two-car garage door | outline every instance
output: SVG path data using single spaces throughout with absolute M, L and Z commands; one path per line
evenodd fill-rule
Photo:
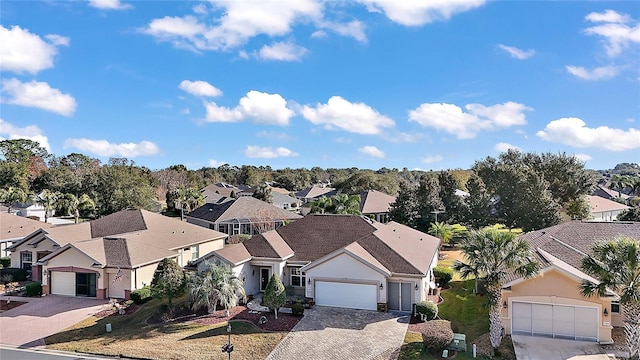
M 377 286 L 370 284 L 344 283 L 335 282 L 315 281 L 315 301 L 317 305 L 325 306 L 351 308 L 373 310 L 377 310 Z
M 512 334 L 520 334 L 542 336 L 548 336 L 556 338 L 562 338 L 587 341 L 598 341 L 598 309 L 594 307 L 587 307 L 563 305 L 519 302 L 514 301 L 512 307 Z

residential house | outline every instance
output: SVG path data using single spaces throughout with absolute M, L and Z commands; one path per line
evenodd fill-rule
M 392 204 L 396 201 L 396 198 L 392 196 L 382 192 L 374 190 L 368 190 L 359 194 L 361 199 L 360 204 L 360 211 L 362 215 L 367 216 L 379 222 L 385 223 L 389 221 L 389 212 Z
M 290 211 L 281 209 L 273 205 L 249 196 L 243 196 L 236 198 L 223 198 L 214 203 L 207 203 L 185 215 L 187 222 L 212 229 L 230 235 L 237 235 L 242 234 L 253 235 L 282 226 L 287 222 L 296 220 L 303 217 Z
M 226 235 L 216 231 L 200 227 L 144 210 L 124 210 L 96 220 L 76 224 L 36 230 L 11 246 L 11 262 L 13 267 L 31 268 L 31 276 L 33 280 L 42 281 L 44 294 L 51 294 L 105 298 L 129 298 L 131 292 L 150 284 L 157 265 L 164 258 L 174 259 L 179 265 L 184 266 L 202 255 L 223 247 Z
M 603 297 L 596 296 L 587 298 L 580 294 L 580 285 L 583 280 L 598 281 L 582 271 L 580 266 L 582 259 L 588 255 L 595 242 L 623 236 L 640 239 L 640 222 L 588 222 L 576 220 L 521 235 L 523 239 L 528 242 L 534 251 L 541 268 L 541 275 L 531 279 L 525 279 L 512 275 L 503 288 L 503 299 L 502 324 L 507 334 L 517 334 L 609 343 L 612 342 L 611 331 L 613 326 L 623 326 L 618 295 L 612 292 Z
M 306 188 L 295 193 L 296 198 L 300 199 L 304 203 L 318 199 L 323 196 L 327 197 L 331 197 L 331 196 L 336 194 L 337 190 L 323 184 L 315 185 Z
M 235 186 L 226 183 L 222 183 L 211 184 L 205 187 L 200 190 L 205 202 L 213 202 L 217 201 L 221 198 L 225 197 L 229 198 L 243 190 Z
M 280 188 L 269 186 L 271 190 L 272 201 L 272 205 L 273 205 L 281 209 L 288 210 L 294 212 L 299 213 L 302 206 L 302 201 L 296 198 L 289 196 L 290 192 L 284 188 Z M 253 196 L 257 188 L 258 187 L 254 187 L 249 189 L 241 191 L 237 196 Z
M 5 212 L 0 212 L 0 257 L 9 257 L 10 253 L 7 248 L 27 235 L 41 228 L 46 229 L 53 227 L 53 225 L 28 218 Z
M 597 185 L 593 195 L 601 197 L 610 200 L 612 200 L 616 198 L 620 198 L 626 201 L 629 197 L 629 195 L 613 190 L 610 189 L 605 186 L 598 184 L 600 185 Z
M 208 254 L 194 263 L 202 271 L 207 261 L 226 263 L 232 266 L 234 272 L 245 279 L 245 290 L 247 294 L 257 294 L 264 291 L 272 274 L 280 277 L 284 284 L 292 286 L 297 294 L 314 300 L 317 305 L 375 310 L 380 309 L 411 311 L 414 304 L 427 298 L 433 283 L 433 269 L 437 264 L 440 239 L 394 222 L 383 224 L 363 216 L 349 215 L 309 215 L 291 224 L 256 236 L 241 243 L 228 246 Z
M 619 214 L 626 210 L 631 208 L 629 206 L 610 200 L 597 196 L 587 196 L 587 200 L 589 204 L 590 208 L 590 215 L 589 220 L 598 221 L 616 221 Z

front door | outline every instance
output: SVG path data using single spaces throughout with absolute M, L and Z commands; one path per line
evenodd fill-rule
M 268 283 L 270 279 L 270 268 L 260 268 L 260 291 L 265 291 L 267 287 Z
M 411 298 L 412 290 L 412 284 L 408 283 L 388 282 L 388 310 L 405 311 L 411 311 L 412 303 Z
M 96 273 L 76 273 L 76 296 L 96 297 Z

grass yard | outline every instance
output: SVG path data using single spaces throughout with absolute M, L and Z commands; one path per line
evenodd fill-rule
M 221 346 L 227 343 L 227 322 L 211 325 L 203 325 L 188 323 L 170 323 L 154 325 L 146 325 L 146 319 L 158 312 L 161 304 L 157 299 L 142 306 L 136 313 L 123 316 L 112 316 L 101 319 L 92 317 L 64 331 L 46 338 L 47 348 L 52 349 L 95 354 L 111 355 L 147 359 L 227 359 L 227 354 L 221 352 Z M 233 359 L 264 359 L 288 332 L 266 332 L 248 323 L 240 321 L 231 321 L 232 329 L 231 340 L 235 348 L 232 355 Z M 106 323 L 111 323 L 112 332 L 106 333 Z

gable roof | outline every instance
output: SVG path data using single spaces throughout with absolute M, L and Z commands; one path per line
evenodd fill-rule
M 242 244 L 253 257 L 283 259 L 287 251 L 278 248 L 280 239 L 286 243 L 293 253 L 288 262 L 311 263 L 342 249 L 358 250 L 360 259 L 375 258 L 375 266 L 398 274 L 425 274 L 438 250 L 440 239 L 393 222 L 386 224 L 376 223 L 362 216 L 346 215 L 309 215 L 289 225 L 253 237 Z M 370 255 L 364 256 L 361 251 L 365 251 Z
M 628 195 L 618 191 L 612 190 L 602 185 L 597 185 L 593 195 L 601 197 L 608 199 L 611 199 L 619 197 L 626 200 L 630 197 Z
M 294 193 L 297 198 L 308 199 L 315 199 L 320 197 L 324 195 L 328 197 L 336 193 L 336 189 L 329 187 L 314 185 Z
M 222 200 L 216 203 L 208 203 L 190 212 L 185 216 L 213 222 L 228 222 L 240 219 L 245 220 L 268 217 L 275 220 L 293 220 L 301 218 L 301 216 L 279 208 L 261 200 L 248 196 L 243 196 L 236 199 L 232 199 L 223 201 Z
M 591 209 L 591 213 L 596 213 L 614 211 L 625 210 L 630 208 L 629 206 L 619 203 L 615 201 L 609 200 L 599 196 L 593 196 L 589 195 L 587 198 L 589 205 Z
M 389 211 L 391 204 L 395 202 L 396 198 L 392 196 L 382 192 L 374 190 L 369 190 L 363 192 L 359 194 L 361 199 L 360 204 L 360 211 L 362 214 L 366 214 L 385 213 Z
M 0 240 L 20 239 L 34 232 L 39 229 L 48 229 L 54 226 L 53 225 L 28 218 L 7 213 L 8 212 L 0 212 Z

